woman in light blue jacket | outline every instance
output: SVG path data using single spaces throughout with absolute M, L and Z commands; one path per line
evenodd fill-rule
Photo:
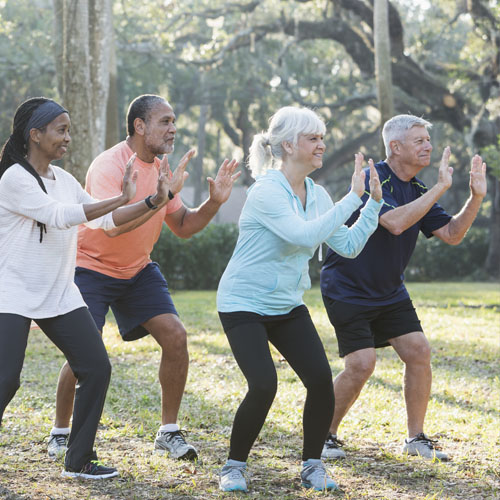
M 248 391 L 236 414 L 231 435 L 229 459 L 220 472 L 220 488 L 224 491 L 247 490 L 245 474 L 248 454 L 263 425 L 276 393 L 277 375 L 269 348 L 270 341 L 287 361 L 300 378 L 307 390 L 303 421 L 304 442 L 302 455 L 303 465 L 301 477 L 303 486 L 319 490 L 336 488 L 335 482 L 329 477 L 320 457 L 334 409 L 334 397 L 331 371 L 321 342 L 302 298 L 304 291 L 310 287 L 308 262 L 323 241 L 344 257 L 356 257 L 377 226 L 382 194 L 377 174 L 370 159 L 370 183 L 371 197 L 356 223 L 349 228 L 344 223 L 361 204 L 365 175 L 362 169 L 363 155 L 356 154 L 351 192 L 334 205 L 326 191 L 306 176 L 321 167 L 325 146 L 323 140 L 326 125 L 314 112 L 305 108 L 283 107 L 271 118 L 268 132 L 255 136 L 250 151 L 249 164 L 256 181 L 248 190 L 248 196 L 239 221 L 240 234 L 232 257 L 220 281 L 217 297 L 219 315 L 235 358 L 248 383 Z

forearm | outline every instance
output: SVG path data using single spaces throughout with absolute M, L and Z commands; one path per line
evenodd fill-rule
M 170 226 L 172 230 L 178 237 L 185 238 L 189 238 L 207 226 L 210 221 L 215 215 L 222 204 L 215 202 L 209 198 L 194 210 L 186 207 L 180 223 L 174 227 Z
M 446 227 L 448 233 L 446 241 L 449 244 L 455 245 L 461 242 L 474 221 L 480 208 L 483 198 L 478 196 L 471 195 L 460 212 L 452 218 Z
M 150 201 L 159 208 L 155 209 L 151 209 L 143 200 L 134 204 L 119 208 L 113 212 L 113 221 L 117 227 L 104 232 L 110 237 L 115 237 L 133 230 L 145 223 L 153 216 L 157 213 L 157 211 L 167 204 L 168 200 L 166 202 L 156 205 L 156 198 L 153 196 Z
M 433 206 L 447 189 L 437 184 L 419 198 L 407 204 L 384 213 L 380 218 L 380 224 L 393 234 L 398 235 L 402 233 L 407 229 L 419 221 Z
M 83 209 L 88 222 L 93 220 L 109 213 L 127 203 L 129 201 L 123 194 L 118 196 L 97 202 L 93 203 L 89 203 L 83 204 Z

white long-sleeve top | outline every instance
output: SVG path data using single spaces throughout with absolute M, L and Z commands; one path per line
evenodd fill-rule
M 77 226 L 84 222 L 88 227 L 108 229 L 115 227 L 111 213 L 90 222 L 86 218 L 82 204 L 96 202 L 72 175 L 57 166 L 50 165 L 55 179 L 42 178 L 48 193 L 42 190 L 36 179 L 18 163 L 8 168 L 0 180 L 0 313 L 12 313 L 34 319 L 54 317 L 86 305 L 74 281 L 77 240 Z M 47 230 L 40 244 L 40 229 L 36 222 L 45 223 Z

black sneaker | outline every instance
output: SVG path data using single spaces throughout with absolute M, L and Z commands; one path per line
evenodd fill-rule
M 105 479 L 114 477 L 118 475 L 118 470 L 112 467 L 107 467 L 101 464 L 100 460 L 91 460 L 83 466 L 80 471 L 76 471 L 66 467 L 62 474 L 63 477 L 67 477 L 91 479 Z
M 326 440 L 321 454 L 321 458 L 326 459 L 345 459 L 346 455 L 342 447 L 344 443 L 338 439 L 336 435 L 329 433 Z

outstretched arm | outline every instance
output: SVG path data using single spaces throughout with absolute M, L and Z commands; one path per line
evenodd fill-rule
M 424 216 L 451 185 L 453 169 L 448 165 L 451 152 L 449 147 L 445 147 L 439 169 L 438 180 L 436 184 L 419 198 L 405 205 L 393 209 L 386 212 L 381 216 L 379 221 L 381 225 L 394 235 L 399 235 L 420 220 Z
M 463 207 L 460 212 L 451 219 L 448 224 L 434 231 L 432 233 L 446 243 L 452 245 L 456 245 L 460 243 L 471 226 L 478 212 L 487 190 L 486 181 L 486 164 L 482 162 L 482 158 L 476 154 L 472 160 L 471 164 L 470 179 L 470 196 Z
M 195 234 L 204 228 L 216 214 L 220 207 L 230 196 L 234 182 L 241 174 L 241 172 L 235 173 L 238 163 L 235 159 L 230 161 L 226 159 L 220 167 L 215 180 L 210 177 L 206 178 L 209 184 L 209 198 L 197 208 L 193 209 L 183 206 L 178 210 L 166 216 L 165 221 L 174 234 L 182 238 L 188 238 Z

